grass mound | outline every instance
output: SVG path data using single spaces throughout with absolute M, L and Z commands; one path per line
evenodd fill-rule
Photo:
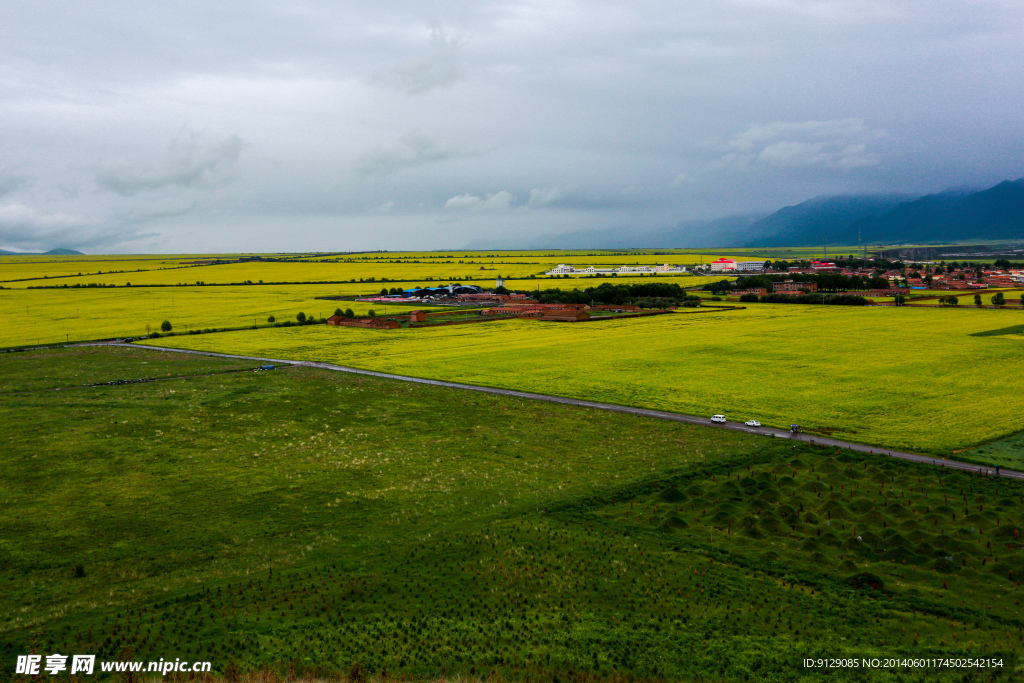
M 884 580 L 879 576 L 875 574 L 867 572 L 862 572 L 847 579 L 847 583 L 856 589 L 861 590 L 869 589 L 872 590 L 884 590 Z
M 666 502 L 673 503 L 677 503 L 683 501 L 686 497 L 677 487 L 673 486 L 663 490 L 659 496 L 660 499 Z

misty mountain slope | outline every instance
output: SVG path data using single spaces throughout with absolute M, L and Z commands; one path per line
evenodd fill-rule
M 648 230 L 629 228 L 621 228 L 592 231 L 578 231 L 535 238 L 525 247 L 532 249 L 603 249 L 703 247 L 711 247 L 721 244 L 736 244 L 744 239 L 752 225 L 762 218 L 763 214 L 725 217 L 711 220 L 684 222 L 672 227 Z M 482 246 L 469 245 L 469 248 L 486 248 Z M 511 248 L 524 248 L 521 244 Z
M 783 208 L 751 226 L 748 239 L 742 246 L 755 247 L 796 246 L 819 244 L 825 239 L 830 243 L 856 244 L 856 231 L 852 243 L 846 236 L 848 227 L 857 221 L 885 214 L 908 199 L 907 195 L 889 195 L 851 195 L 818 197 L 796 205 Z
M 980 239 L 996 240 L 1024 238 L 1024 178 L 1013 181 L 1005 181 L 985 190 L 971 193 L 950 192 L 926 196 L 914 201 L 902 204 L 885 215 L 860 221 L 850 226 L 849 234 L 856 235 L 856 229 L 860 228 L 864 241 L 876 243 L 947 242 Z
M 877 243 L 883 235 L 900 236 L 894 239 L 898 242 L 919 241 L 933 241 L 941 238 L 938 226 L 944 222 L 949 212 L 972 193 L 954 190 L 925 196 L 911 201 L 903 202 L 887 213 L 881 216 L 866 217 L 851 224 L 845 234 L 845 240 L 855 244 L 859 236 L 864 243 Z

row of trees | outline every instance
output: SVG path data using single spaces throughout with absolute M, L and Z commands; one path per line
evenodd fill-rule
M 819 291 L 829 292 L 862 291 L 870 289 L 887 289 L 890 285 L 887 279 L 880 277 L 845 276 L 837 273 L 828 273 L 808 274 L 798 273 L 790 276 L 761 274 L 748 276 L 741 276 L 734 282 L 723 280 L 706 284 L 702 289 L 716 294 L 727 293 L 734 289 L 763 288 L 767 289 L 769 293 L 773 292 L 774 283 L 789 280 L 799 283 L 816 283 Z
M 1006 299 L 1003 292 L 998 292 L 990 298 L 990 304 L 996 306 L 1002 306 L 1006 304 Z M 948 296 L 939 298 L 940 304 L 947 305 L 958 305 L 957 296 Z M 981 295 L 976 293 L 973 298 L 975 306 L 983 306 L 983 301 Z
M 658 300 L 657 307 L 665 300 L 671 301 L 671 306 L 687 300 L 686 292 L 678 283 L 665 283 L 657 282 L 637 284 L 616 284 L 606 282 L 597 287 L 589 287 L 583 290 L 574 290 L 548 289 L 534 293 L 541 303 L 567 303 L 613 305 L 634 304 L 639 305 L 639 300 L 648 299 Z
M 822 295 L 818 294 L 807 294 L 796 296 L 781 294 L 769 294 L 759 297 L 755 294 L 745 294 L 740 297 L 740 302 L 763 303 L 785 303 L 829 305 L 863 306 L 869 303 L 865 297 L 855 295 L 839 294 Z

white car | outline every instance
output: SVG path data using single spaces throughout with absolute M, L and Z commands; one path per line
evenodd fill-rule
M 725 416 L 720 414 L 716 414 L 710 418 L 712 422 L 717 423 L 724 423 L 727 421 Z
M 750 420 L 746 422 L 745 423 L 746 426 L 755 427 L 760 427 L 761 425 L 760 421 L 754 420 Z

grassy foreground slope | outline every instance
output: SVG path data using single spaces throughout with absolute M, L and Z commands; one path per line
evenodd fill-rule
M 1024 312 L 873 307 L 818 307 L 768 304 L 718 313 L 690 312 L 640 319 L 571 324 L 524 321 L 418 330 L 374 331 L 324 326 L 157 340 L 159 345 L 281 358 L 324 360 L 361 368 L 698 414 L 725 413 L 731 419 L 751 419 L 782 428 L 796 421 L 807 430 L 858 442 L 944 454 L 1024 429 L 1018 397 L 1024 394 L 1024 365 L 1020 329 Z
M 1020 673 L 1015 655 L 1024 641 L 1016 576 L 1024 569 L 1019 545 L 1022 486 L 873 457 L 864 458 L 696 427 L 519 400 L 303 369 L 218 375 L 54 392 L 38 379 L 55 367 L 58 387 L 79 376 L 122 378 L 146 364 L 180 373 L 191 360 L 146 350 L 75 349 L 11 354 L 1 365 L 5 422 L 0 547 L 0 645 L 5 673 L 23 652 L 97 653 L 100 659 L 208 658 L 221 673 L 272 666 L 313 674 L 365 670 L 415 678 L 447 673 L 518 680 L 589 680 L 619 677 L 672 680 L 821 680 L 825 674 L 801 665 L 812 657 L 986 657 L 1002 664 L 995 670 L 875 670 L 872 680 L 960 680 Z M 840 671 L 829 680 L 863 680 L 863 671 Z M 195 359 L 197 371 L 217 371 L 218 361 Z

